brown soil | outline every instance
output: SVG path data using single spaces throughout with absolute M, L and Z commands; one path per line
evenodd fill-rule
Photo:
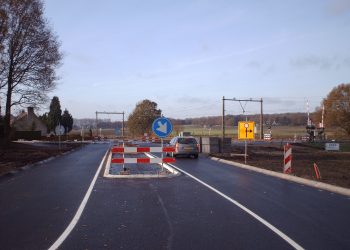
M 61 150 L 58 149 L 58 145 L 54 144 L 50 144 L 37 146 L 33 144 L 29 144 L 19 143 L 13 142 L 8 146 L 1 148 L 0 146 L 0 176 L 4 175 L 4 174 L 18 170 L 22 167 L 26 165 L 35 163 L 46 159 L 55 156 L 60 155 L 64 153 L 80 146 L 79 144 L 61 144 Z
M 299 177 L 316 180 L 316 176 L 313 165 L 316 162 L 321 174 L 321 181 L 330 184 L 350 188 L 350 152 L 327 152 L 323 149 L 307 144 L 292 144 L 292 174 Z M 282 172 L 283 168 L 283 158 L 284 153 L 283 146 L 279 145 L 260 146 L 258 145 L 248 145 L 248 153 L 247 164 L 250 165 L 278 172 Z M 222 157 L 217 155 L 215 156 L 238 162 L 244 163 L 244 156 L 226 156 Z M 234 147 L 233 154 L 244 154 L 244 147 Z

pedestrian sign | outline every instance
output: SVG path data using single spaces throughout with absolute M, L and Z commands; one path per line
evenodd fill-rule
M 238 126 L 238 139 L 241 140 L 254 140 L 255 138 L 254 127 L 255 129 L 255 122 L 253 121 L 239 121 Z
M 154 121 L 152 125 L 152 130 L 157 137 L 164 138 L 171 134 L 172 130 L 173 130 L 173 126 L 169 119 L 168 119 L 164 117 L 160 117 L 155 120 Z

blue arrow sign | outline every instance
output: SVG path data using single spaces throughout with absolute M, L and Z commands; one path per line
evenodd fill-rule
M 172 130 L 173 130 L 173 126 L 169 119 L 163 117 L 155 119 L 152 125 L 152 130 L 155 134 L 157 136 L 161 138 L 164 138 L 171 134 Z

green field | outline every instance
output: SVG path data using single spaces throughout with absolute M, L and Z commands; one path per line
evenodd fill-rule
M 180 131 L 189 132 L 194 136 L 201 136 L 222 137 L 222 131 L 221 126 L 215 126 L 211 128 L 197 126 L 191 125 L 186 125 L 179 127 L 175 127 L 173 132 L 171 136 L 176 136 Z M 273 139 L 292 139 L 296 136 L 297 139 L 301 139 L 301 137 L 307 135 L 305 127 L 301 126 L 278 126 L 271 129 Z M 343 140 L 350 139 L 349 137 L 344 136 L 344 134 L 338 131 L 334 130 L 326 130 L 326 135 L 328 140 L 336 139 L 339 140 Z M 117 137 L 115 135 L 114 129 L 102 129 L 100 134 L 100 129 L 97 134 L 95 128 L 93 131 L 93 136 L 99 135 L 101 134 L 101 137 L 113 138 Z M 231 137 L 235 139 L 237 138 L 237 127 L 226 127 L 225 133 L 226 137 Z M 80 130 L 74 130 L 70 132 L 70 136 L 79 137 L 81 132 Z M 89 137 L 89 131 L 85 129 L 84 133 L 85 137 Z M 264 128 L 264 133 L 268 133 L 270 129 Z M 256 138 L 259 139 L 259 129 L 258 127 Z M 126 128 L 125 135 L 128 136 L 128 132 Z
M 294 136 L 300 137 L 306 135 L 306 131 L 304 127 L 299 127 L 301 126 L 296 127 L 290 126 L 282 126 L 278 127 L 274 127 L 271 131 L 274 138 L 294 138 Z M 197 136 L 222 136 L 222 131 L 221 127 L 215 127 L 210 129 L 193 126 L 184 126 L 183 129 L 187 132 L 191 132 L 192 135 Z M 236 126 L 234 127 L 230 126 L 232 127 L 226 127 L 225 130 L 225 135 L 228 136 L 232 137 L 237 138 L 237 132 L 238 130 Z M 269 130 L 265 128 L 263 132 L 268 134 Z M 260 133 L 259 127 L 257 130 L 257 135 L 261 134 Z

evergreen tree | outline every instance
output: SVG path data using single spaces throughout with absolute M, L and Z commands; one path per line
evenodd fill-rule
M 61 112 L 62 114 L 60 102 L 58 97 L 56 96 L 54 96 L 51 101 L 50 105 L 50 109 L 48 115 L 48 127 L 49 131 L 54 131 L 55 134 L 55 127 L 61 123 Z
M 67 109 L 65 109 L 62 116 L 61 121 L 61 125 L 64 126 L 65 130 L 65 132 L 66 134 L 70 132 L 72 130 L 73 126 L 73 118 L 72 116 Z

